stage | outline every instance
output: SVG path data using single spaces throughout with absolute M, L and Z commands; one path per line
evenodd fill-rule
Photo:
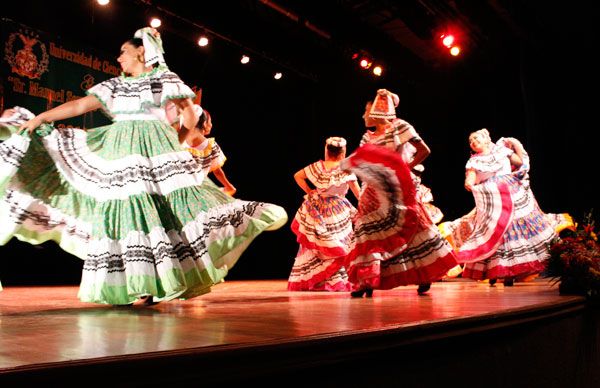
M 428 295 L 418 296 L 414 285 L 387 291 L 375 291 L 373 298 L 351 298 L 348 293 L 306 292 L 288 292 L 285 280 L 227 281 L 213 288 L 211 293 L 191 300 L 166 302 L 151 306 L 115 307 L 82 303 L 77 300 L 77 286 L 45 287 L 6 287 L 0 294 L 0 381 L 3 387 L 38 382 L 60 385 L 81 379 L 83 385 L 154 386 L 176 383 L 212 384 L 261 383 L 277 378 L 282 386 L 314 384 L 318 386 L 355 385 L 379 386 L 388 384 L 430 386 L 452 380 L 460 381 L 461 386 L 540 386 L 585 386 L 598 378 L 598 310 L 588 308 L 583 297 L 559 295 L 556 285 L 544 278 L 506 288 L 500 283 L 492 288 L 486 283 L 457 279 L 434 283 Z

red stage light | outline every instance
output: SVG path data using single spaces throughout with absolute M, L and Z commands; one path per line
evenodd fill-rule
M 454 42 L 455 41 L 455 37 L 452 35 L 443 35 L 442 38 L 442 44 L 447 47 L 450 48 Z

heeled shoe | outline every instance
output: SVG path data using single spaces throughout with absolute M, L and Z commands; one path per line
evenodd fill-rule
M 495 278 L 493 279 L 489 279 L 489 283 L 490 287 L 494 287 L 497 281 L 497 279 Z
M 360 298 L 364 295 L 366 295 L 367 298 L 371 298 L 373 294 L 373 289 L 369 288 L 364 288 L 359 290 L 353 291 L 351 293 L 351 297 L 356 298 Z
M 514 284 L 514 278 L 505 278 L 503 281 L 504 286 L 507 287 L 512 287 Z
M 133 305 L 133 303 L 130 303 L 126 304 L 113 304 L 112 307 L 119 308 L 125 308 L 132 307 Z
M 417 293 L 420 295 L 424 295 L 428 290 L 429 292 L 430 286 L 431 288 L 431 283 L 423 283 L 425 284 L 421 284 L 418 286 Z
M 146 306 L 150 306 L 155 305 L 159 303 L 159 301 L 155 301 L 152 295 L 150 295 L 143 298 L 144 302 L 142 303 Z

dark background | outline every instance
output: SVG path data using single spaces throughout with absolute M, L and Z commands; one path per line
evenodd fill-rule
M 188 84 L 203 88 L 202 105 L 213 114 L 213 133 L 229 159 L 224 168 L 231 182 L 238 188 L 237 198 L 277 203 L 286 209 L 291 220 L 303 197 L 292 176 L 297 170 L 322 157 L 324 140 L 333 135 L 346 137 L 352 152 L 364 131 L 362 115 L 366 101 L 373 98 L 377 88 L 386 88 L 400 94 L 399 116 L 412 123 L 433 151 L 425 162 L 424 182 L 432 189 L 435 204 L 443 210 L 446 220 L 456 219 L 473 208 L 472 196 L 463 189 L 464 165 L 469 156 L 468 133 L 483 127 L 489 128 L 494 140 L 501 136 L 518 137 L 532 156 L 531 185 L 541 208 L 547 212 L 568 212 L 579 221 L 596 206 L 597 152 L 596 148 L 597 118 L 597 33 L 593 28 L 593 1 L 572 1 L 563 5 L 542 1 L 382 1 L 283 1 L 269 2 L 300 16 L 298 22 L 262 1 L 249 0 L 212 2 L 112 0 L 109 6 L 101 9 L 94 1 L 40 1 L 22 0 L 0 10 L 2 16 L 77 44 L 117 55 L 121 44 L 156 14 L 163 19 L 161 30 L 168 65 Z M 60 250 L 54 242 L 33 246 L 13 240 L 0 248 L 0 277 L 4 285 L 79 283 L 82 261 Z M 298 248 L 288 223 L 281 230 L 262 234 L 253 242 L 230 273 L 228 279 L 286 279 Z M 464 53 L 459 58 L 450 58 L 434 40 L 434 27 L 455 17 L 463 29 Z M 366 50 L 387 66 L 383 77 L 377 78 L 360 69 L 350 55 L 358 49 Z M 195 42 L 202 29 L 212 34 L 211 47 L 202 49 Z M 410 30 L 391 33 L 385 23 L 400 21 Z M 238 59 L 243 52 L 253 56 L 250 65 L 241 66 Z M 285 76 L 277 82 L 271 76 L 281 69 Z M 319 28 L 318 33 L 306 27 L 306 22 Z M 373 24 L 379 14 L 388 20 Z

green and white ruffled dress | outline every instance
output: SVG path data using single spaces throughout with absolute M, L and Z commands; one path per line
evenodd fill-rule
M 248 245 L 261 231 L 278 229 L 288 220 L 283 207 L 266 203 L 236 200 L 226 195 L 208 179 L 190 153 L 180 146 L 177 134 L 166 120 L 164 106 L 171 99 L 195 96 L 176 74 L 163 67 L 137 77 L 115 77 L 92 87 L 88 92 L 99 99 L 114 122 L 110 125 L 87 130 L 68 128 L 59 130 L 44 124 L 30 136 L 15 134 L 0 145 L 0 244 L 4 244 L 13 237 L 35 244 L 53 239 L 65 250 L 84 260 L 79 296 L 83 302 L 128 304 L 145 295 L 151 295 L 160 300 L 194 297 L 208 292 L 211 286 L 222 281 Z

